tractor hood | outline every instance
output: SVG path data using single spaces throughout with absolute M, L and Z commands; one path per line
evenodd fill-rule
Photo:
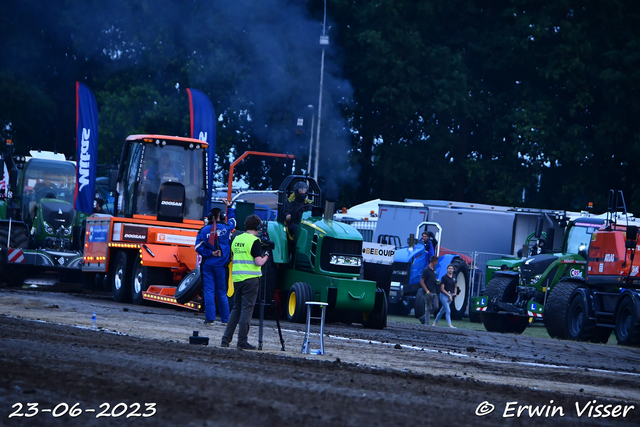
M 301 224 L 310 228 L 316 232 L 318 232 L 325 237 L 331 237 L 346 240 L 353 240 L 362 241 L 363 239 L 359 231 L 350 225 L 341 222 L 330 220 L 326 220 L 320 217 L 309 217 L 305 218 L 303 217 Z
M 405 247 L 397 248 L 394 254 L 394 262 L 410 262 L 417 255 L 425 251 L 423 244 L 418 243 L 412 247 Z
M 51 226 L 54 231 L 59 229 L 61 225 L 68 229 L 73 223 L 75 213 L 71 204 L 66 202 L 55 199 L 42 199 L 40 204 L 42 215 L 42 220 L 47 222 Z
M 551 254 L 541 254 L 525 259 L 521 266 L 520 270 L 521 274 L 522 281 L 527 284 L 530 283 L 532 278 L 545 272 L 551 264 L 558 260 L 558 256 Z

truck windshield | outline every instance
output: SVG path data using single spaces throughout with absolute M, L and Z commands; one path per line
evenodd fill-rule
M 588 250 L 589 244 L 591 240 L 591 236 L 599 227 L 593 224 L 586 224 L 576 223 L 569 231 L 566 244 L 565 253 L 577 254 L 581 251 Z
M 137 206 L 138 213 L 155 215 L 157 209 L 156 200 L 161 184 L 168 182 L 175 182 L 183 184 L 185 188 L 185 199 L 184 218 L 191 219 L 202 219 L 204 215 L 204 160 L 205 150 L 189 150 L 181 146 L 170 145 L 158 146 L 146 143 L 140 178 L 142 191 Z

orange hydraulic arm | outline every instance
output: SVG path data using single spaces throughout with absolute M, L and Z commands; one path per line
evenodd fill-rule
M 291 154 L 286 154 L 272 153 L 252 151 L 246 151 L 231 164 L 229 170 L 229 180 L 227 196 L 227 200 L 231 202 L 231 198 L 233 175 L 234 167 L 249 155 L 257 155 L 269 157 L 273 157 L 290 158 L 294 160 L 295 156 Z

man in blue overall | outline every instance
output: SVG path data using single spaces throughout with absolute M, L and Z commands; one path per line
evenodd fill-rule
M 222 214 L 220 208 L 213 208 L 208 218 L 209 224 L 201 229 L 196 238 L 196 251 L 202 256 L 203 260 L 201 265 L 203 281 L 205 310 L 205 325 L 213 325 L 216 317 L 216 298 L 223 326 L 227 323 L 230 313 L 227 296 L 226 267 L 229 261 L 230 253 L 230 236 L 236 225 L 235 209 L 229 208 L 227 212 L 227 224 L 222 219 Z M 229 206 L 231 202 L 224 200 L 225 205 Z

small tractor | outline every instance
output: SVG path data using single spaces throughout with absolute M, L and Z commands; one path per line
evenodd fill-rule
M 286 178 L 278 189 L 278 210 L 276 220 L 267 223 L 268 238 L 274 243 L 273 257 L 268 260 L 266 269 L 268 294 L 272 294 L 277 304 L 291 322 L 300 323 L 306 321 L 306 301 L 328 302 L 327 315 L 329 319 L 342 321 L 346 323 L 362 323 L 366 328 L 384 329 L 387 321 L 387 300 L 385 292 L 376 286 L 376 282 L 361 279 L 362 255 L 362 236 L 354 227 L 332 220 L 335 203 L 327 201 L 323 210 L 321 203 L 321 191 L 316 181 L 308 176 L 291 175 Z M 306 182 L 309 188 L 310 211 L 304 212 L 298 229 L 297 240 L 291 240 L 288 234 L 284 207 L 296 183 L 302 181 Z
M 9 140 L 7 153 L 0 158 L 0 181 L 2 185 L 0 191 L 0 274 L 0 279 L 12 285 L 53 285 L 59 282 L 76 283 L 81 282 L 81 225 L 87 216 L 73 209 L 76 181 L 76 170 L 74 162 L 66 160 L 64 155 L 45 151 L 31 151 L 29 156 L 12 156 L 13 146 Z

